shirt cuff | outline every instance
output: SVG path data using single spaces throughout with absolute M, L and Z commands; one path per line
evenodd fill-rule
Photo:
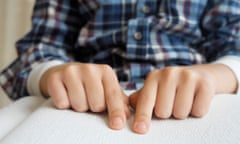
M 236 77 L 238 82 L 238 88 L 235 94 L 240 95 L 240 57 L 236 56 L 226 56 L 222 58 L 221 58 L 214 62 L 212 63 L 223 64 L 227 66 L 232 70 Z
M 41 91 L 40 88 L 40 80 L 43 74 L 49 69 L 55 66 L 60 65 L 64 63 L 63 61 L 55 60 L 53 61 L 45 62 L 38 65 L 34 67 L 30 73 L 28 78 L 27 81 L 27 89 L 30 95 L 35 96 L 44 96 Z

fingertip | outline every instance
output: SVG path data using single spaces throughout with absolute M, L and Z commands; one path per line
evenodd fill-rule
M 123 128 L 125 124 L 125 119 L 119 116 L 115 116 L 117 117 L 112 117 L 110 120 L 110 128 L 114 129 L 115 130 L 119 130 Z
M 117 83 L 116 84 L 116 85 L 106 86 L 108 81 L 104 81 L 104 89 L 106 100 L 107 108 L 109 116 L 109 127 L 115 130 L 119 130 L 123 128 L 125 126 L 127 117 L 130 113 L 128 106 L 129 100 L 128 102 L 128 98 L 121 90 L 121 89 Z
M 149 123 L 148 125 L 147 122 L 143 121 L 135 121 L 133 125 L 133 126 L 132 130 L 137 133 L 140 134 L 144 134 L 148 131 L 149 127 Z
M 119 130 L 123 128 L 125 126 L 126 122 L 126 115 L 124 110 L 118 109 L 117 110 L 109 111 L 109 122 L 110 128 L 114 129 L 115 130 Z
M 139 134 L 145 134 L 148 130 L 150 126 L 150 121 L 148 117 L 144 115 L 136 115 L 133 122 L 132 129 L 133 131 Z

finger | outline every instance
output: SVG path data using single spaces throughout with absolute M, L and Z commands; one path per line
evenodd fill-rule
M 85 84 L 85 90 L 89 107 L 92 112 L 101 112 L 105 110 L 106 108 L 105 100 L 104 96 L 104 92 L 101 79 L 100 79 L 96 77 L 92 76 L 93 77 L 87 77 L 89 78 L 85 79 L 84 86 Z
M 124 110 L 125 111 L 126 118 L 129 118 L 131 114 L 131 112 L 130 112 L 130 107 L 129 107 L 129 96 L 127 96 L 122 89 L 120 88 L 121 89 L 122 95 L 123 96 Z M 121 87 L 121 86 L 120 86 Z
M 154 110 L 156 117 L 165 119 L 170 117 L 172 114 L 173 106 L 176 93 L 176 79 L 171 79 L 164 77 L 160 79 L 159 82 L 158 88 L 156 101 Z
M 177 92 L 175 98 L 173 112 L 173 116 L 178 119 L 183 119 L 187 117 L 191 111 L 192 106 L 194 97 L 195 95 L 195 91 L 196 81 L 194 80 L 194 76 L 191 74 L 187 74 L 185 77 L 183 73 L 182 76 L 181 83 L 179 83 L 179 85 L 177 89 Z
M 191 115 L 195 117 L 201 117 L 203 116 L 208 112 L 212 98 L 214 94 L 214 90 L 211 87 L 211 86 L 206 83 L 203 82 L 203 84 L 201 84 L 197 90 L 195 98 L 193 104 L 192 108 Z
M 129 96 L 129 102 L 132 108 L 135 109 L 136 109 L 137 99 L 138 99 L 139 91 L 137 91 L 133 93 Z
M 109 124 L 112 129 L 116 129 L 116 130 L 120 129 L 124 127 L 126 123 L 126 112 L 125 114 L 126 108 L 126 104 L 124 103 L 125 99 L 124 98 L 126 97 L 123 92 L 122 92 L 117 79 L 115 75 L 113 74 L 109 75 L 105 75 L 103 78 L 104 93 L 105 95 L 107 105 L 109 116 Z
M 68 98 L 66 88 L 65 88 L 63 83 L 59 75 L 54 75 L 50 77 L 49 77 L 47 85 L 48 93 L 50 97 L 51 95 L 54 104 L 57 108 L 62 109 L 66 109 L 70 107 L 69 99 Z
M 80 112 L 84 112 L 88 110 L 88 105 L 85 93 L 84 86 L 82 82 L 80 77 L 77 74 L 77 73 L 70 71 L 72 72 L 68 72 L 67 77 L 64 78 L 64 82 L 67 90 L 69 99 L 71 106 L 75 111 Z
M 147 132 L 149 128 L 151 117 L 152 119 L 152 113 L 155 102 L 156 95 L 157 89 L 157 82 L 153 79 L 150 78 L 146 80 L 144 85 L 140 92 L 139 93 L 137 102 L 136 107 L 136 112 L 134 118 L 133 124 L 133 128 L 131 129 L 137 133 L 138 133 L 142 134 Z

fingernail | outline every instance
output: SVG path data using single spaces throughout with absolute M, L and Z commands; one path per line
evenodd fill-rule
M 119 117 L 116 117 L 112 119 L 112 126 L 115 128 L 120 128 L 123 124 L 123 119 Z
M 139 133 L 145 133 L 147 130 L 147 125 L 143 122 L 136 122 L 134 126 L 134 130 Z

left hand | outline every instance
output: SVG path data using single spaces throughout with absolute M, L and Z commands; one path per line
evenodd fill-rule
M 189 114 L 195 117 L 202 117 L 208 112 L 212 98 L 217 93 L 232 93 L 236 91 L 237 87 L 237 81 L 234 74 L 227 66 L 220 64 L 207 64 L 203 65 L 185 66 L 168 67 L 164 69 L 160 70 L 155 70 L 149 73 L 144 83 L 144 86 L 138 91 L 134 93 L 130 96 L 130 104 L 136 111 L 134 118 L 132 130 L 136 132 L 141 134 L 146 133 L 149 128 L 153 112 L 156 117 L 163 119 L 169 118 L 173 115 L 176 119 L 183 119 L 189 116 Z

